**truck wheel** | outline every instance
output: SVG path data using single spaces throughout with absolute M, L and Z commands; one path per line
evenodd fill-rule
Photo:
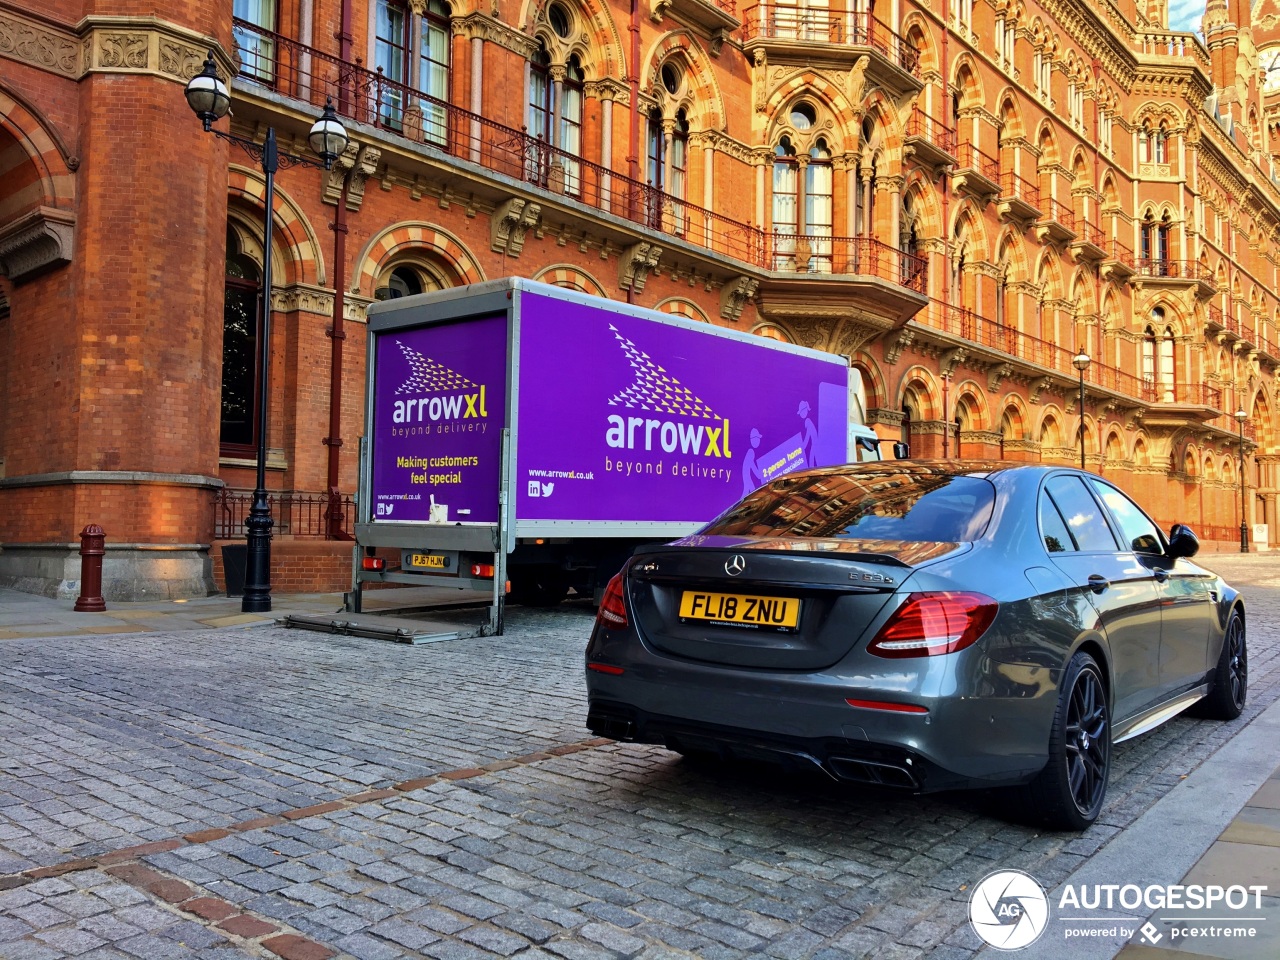
M 561 602 L 568 595 L 569 585 L 563 572 L 557 568 L 526 568 L 513 573 L 511 590 L 509 596 L 511 602 L 527 606 L 540 607 L 551 607 Z

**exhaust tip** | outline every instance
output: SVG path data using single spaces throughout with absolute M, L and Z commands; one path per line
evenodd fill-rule
M 920 785 L 913 771 L 904 766 L 862 759 L 845 757 L 832 757 L 828 762 L 833 773 L 840 779 L 856 782 L 905 789 L 918 790 Z
M 636 723 L 632 719 L 606 713 L 591 711 L 587 719 L 587 727 L 594 735 L 617 741 L 634 741 L 636 734 Z

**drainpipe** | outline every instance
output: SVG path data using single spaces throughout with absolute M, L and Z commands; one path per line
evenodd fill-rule
M 343 531 L 343 518 L 339 479 L 339 452 L 342 445 L 341 424 L 343 362 L 343 343 L 346 338 L 344 329 L 345 241 L 348 230 L 346 221 L 349 173 L 344 178 L 331 229 L 334 233 L 334 273 L 335 283 L 334 306 L 329 334 L 331 338 L 331 362 L 328 435 L 322 441 L 327 447 L 327 477 L 328 501 L 326 538 L 332 540 L 352 540 L 351 536 Z M 344 0 L 345 7 L 349 0 Z
M 353 39 L 352 28 L 352 0 L 341 0 L 340 27 L 337 37 L 339 41 L 340 77 L 337 112 L 342 116 L 351 117 L 351 72 Z
M 949 255 L 950 241 L 949 218 L 949 165 L 944 165 L 941 178 L 943 253 L 942 295 L 944 313 L 942 328 L 946 329 L 947 318 L 945 313 L 950 306 L 950 262 Z M 944 111 L 950 112 L 951 107 L 948 79 L 949 63 L 949 27 L 945 6 L 942 21 L 942 99 Z M 949 376 L 943 376 L 943 411 L 944 427 L 942 456 L 945 460 L 949 457 L 949 445 L 950 427 L 948 422 Z M 954 132 L 958 149 L 959 135 L 959 118 L 956 116 Z
M 631 42 L 629 87 L 630 99 L 629 154 L 627 160 L 629 177 L 632 183 L 628 214 L 632 221 L 636 219 L 635 205 L 639 199 L 634 193 L 634 184 L 639 182 L 639 152 L 640 126 L 639 103 L 640 81 L 639 75 L 641 46 L 640 45 L 639 0 L 631 0 L 629 29 Z M 633 290 L 628 286 L 627 293 L 627 303 L 634 302 Z

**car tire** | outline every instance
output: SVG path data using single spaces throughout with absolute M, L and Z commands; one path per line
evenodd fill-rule
M 1194 711 L 1197 716 L 1215 720 L 1228 721 L 1238 718 L 1243 711 L 1247 699 L 1248 687 L 1248 664 L 1247 643 L 1244 619 L 1238 611 L 1233 610 L 1229 617 L 1219 659 L 1212 678 L 1209 692 L 1196 706 Z
M 1048 746 L 1048 764 L 1026 788 L 1031 815 L 1053 830 L 1083 831 L 1097 819 L 1105 802 L 1111 755 L 1111 725 L 1105 685 L 1100 667 L 1089 654 L 1079 650 L 1070 660 L 1064 673 Z

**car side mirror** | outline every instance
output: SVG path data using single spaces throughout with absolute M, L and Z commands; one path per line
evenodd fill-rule
M 1188 525 L 1176 524 L 1171 529 L 1169 535 L 1169 555 L 1175 559 L 1184 557 L 1189 558 L 1195 556 L 1198 552 L 1200 545 L 1197 537 Z
M 903 460 L 909 458 L 910 454 L 909 446 L 906 442 L 898 441 L 893 444 L 893 451 L 895 459 Z

